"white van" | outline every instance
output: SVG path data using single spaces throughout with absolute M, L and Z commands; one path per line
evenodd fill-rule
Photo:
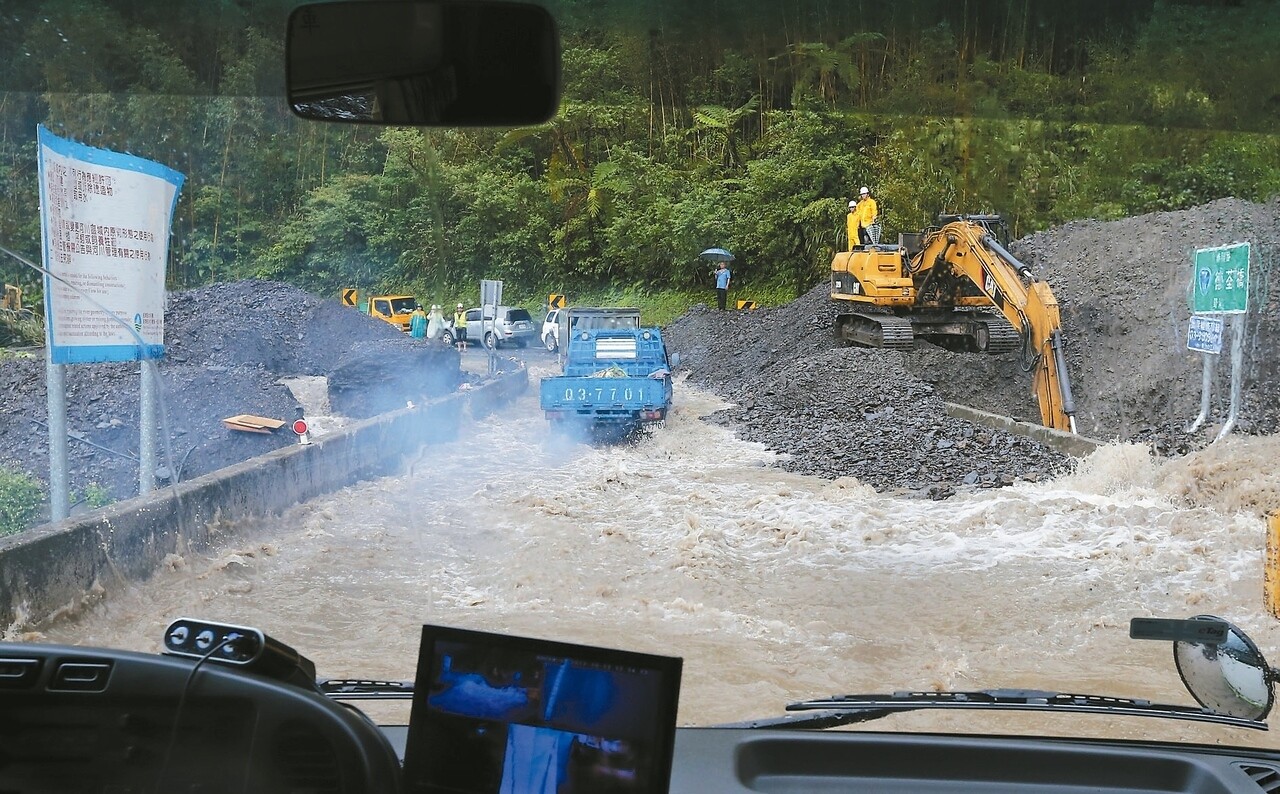
M 541 334 L 541 340 L 544 347 L 549 351 L 554 352 L 559 349 L 559 320 L 561 315 L 564 310 L 558 309 L 553 309 L 545 317 L 542 325 Z

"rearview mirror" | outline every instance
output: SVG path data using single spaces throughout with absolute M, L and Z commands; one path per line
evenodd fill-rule
M 557 112 L 560 94 L 560 50 L 558 32 L 550 13 L 536 5 L 496 0 L 349 0 L 301 5 L 290 14 L 287 32 L 287 92 L 291 109 L 304 118 L 328 121 L 424 126 L 523 126 L 545 122 Z
M 1217 713 L 1254 720 L 1264 720 L 1274 704 L 1273 681 L 1280 679 L 1280 672 L 1270 668 L 1255 643 L 1236 626 L 1213 616 L 1201 615 L 1192 620 L 1221 621 L 1227 625 L 1226 637 L 1220 642 L 1180 641 L 1174 643 L 1175 663 L 1186 687 L 1201 705 Z

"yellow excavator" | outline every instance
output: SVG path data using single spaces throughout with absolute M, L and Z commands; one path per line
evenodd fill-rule
M 898 244 L 863 244 L 835 255 L 831 269 L 831 297 L 850 307 L 835 318 L 836 337 L 850 344 L 910 351 L 918 336 L 950 349 L 999 354 L 1021 349 L 1024 369 L 1033 373 L 1033 386 L 1044 426 L 1075 433 L 1074 406 L 1063 348 L 1058 304 L 1050 288 L 1007 250 L 1008 228 L 1002 217 L 994 215 L 940 215 L 937 225 L 917 234 L 900 234 Z

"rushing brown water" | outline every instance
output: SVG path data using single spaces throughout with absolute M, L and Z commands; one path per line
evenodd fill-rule
M 311 656 L 322 675 L 408 679 L 414 672 L 420 623 L 435 622 L 684 656 L 681 723 L 705 724 L 778 714 L 788 701 L 834 693 L 944 688 L 1032 687 L 1192 704 L 1178 679 L 1168 645 L 1127 639 L 1129 617 L 1216 614 L 1233 619 L 1278 661 L 1280 626 L 1261 609 L 1264 526 L 1256 507 L 1277 489 L 1265 471 L 1280 449 L 1275 438 L 1228 444 L 1193 460 L 1159 464 L 1136 446 L 1105 447 L 1072 475 L 1051 482 L 961 494 L 939 503 L 879 494 L 851 479 L 827 481 L 771 469 L 772 454 L 699 419 L 721 403 L 683 386 L 668 425 L 633 446 L 598 448 L 551 437 L 530 393 L 506 414 L 469 425 L 460 441 L 431 448 L 402 475 L 361 484 L 252 525 L 228 528 L 226 545 L 211 554 L 177 558 L 150 582 L 107 594 L 91 608 L 40 631 L 35 638 L 155 651 L 167 622 L 184 614 L 256 626 Z M 869 724 L 874 729 L 1077 734 L 1274 746 L 1269 734 L 1153 719 L 925 712 Z

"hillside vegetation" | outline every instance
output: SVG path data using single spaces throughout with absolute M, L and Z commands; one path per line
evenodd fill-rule
M 549 4 L 563 25 L 565 93 L 560 114 L 548 125 L 516 130 L 434 130 L 323 125 L 292 118 L 280 96 L 282 43 L 266 32 L 283 29 L 285 4 L 246 7 L 228 0 L 180 3 L 13 0 L 0 22 L 0 241 L 34 257 L 39 253 L 35 134 L 37 122 L 78 141 L 156 159 L 188 176 L 175 219 L 169 281 L 174 288 L 248 277 L 285 280 L 325 295 L 345 286 L 409 290 L 440 300 L 475 298 L 479 278 L 502 278 L 514 293 L 695 290 L 708 284 L 698 250 L 721 245 L 737 253 L 736 285 L 774 295 L 799 293 L 822 275 L 832 251 L 844 245 L 844 205 L 862 183 L 878 193 L 888 234 L 921 228 L 940 211 L 1001 212 L 1019 236 L 1076 218 L 1111 218 L 1194 206 L 1225 195 L 1259 201 L 1280 191 L 1280 138 L 1267 134 L 1280 120 L 1280 14 L 1272 2 L 1070 2 L 773 0 L 747 3 L 661 0 L 639 4 L 562 0 Z M 33 287 L 36 280 L 9 258 L 0 264 L 4 279 Z

